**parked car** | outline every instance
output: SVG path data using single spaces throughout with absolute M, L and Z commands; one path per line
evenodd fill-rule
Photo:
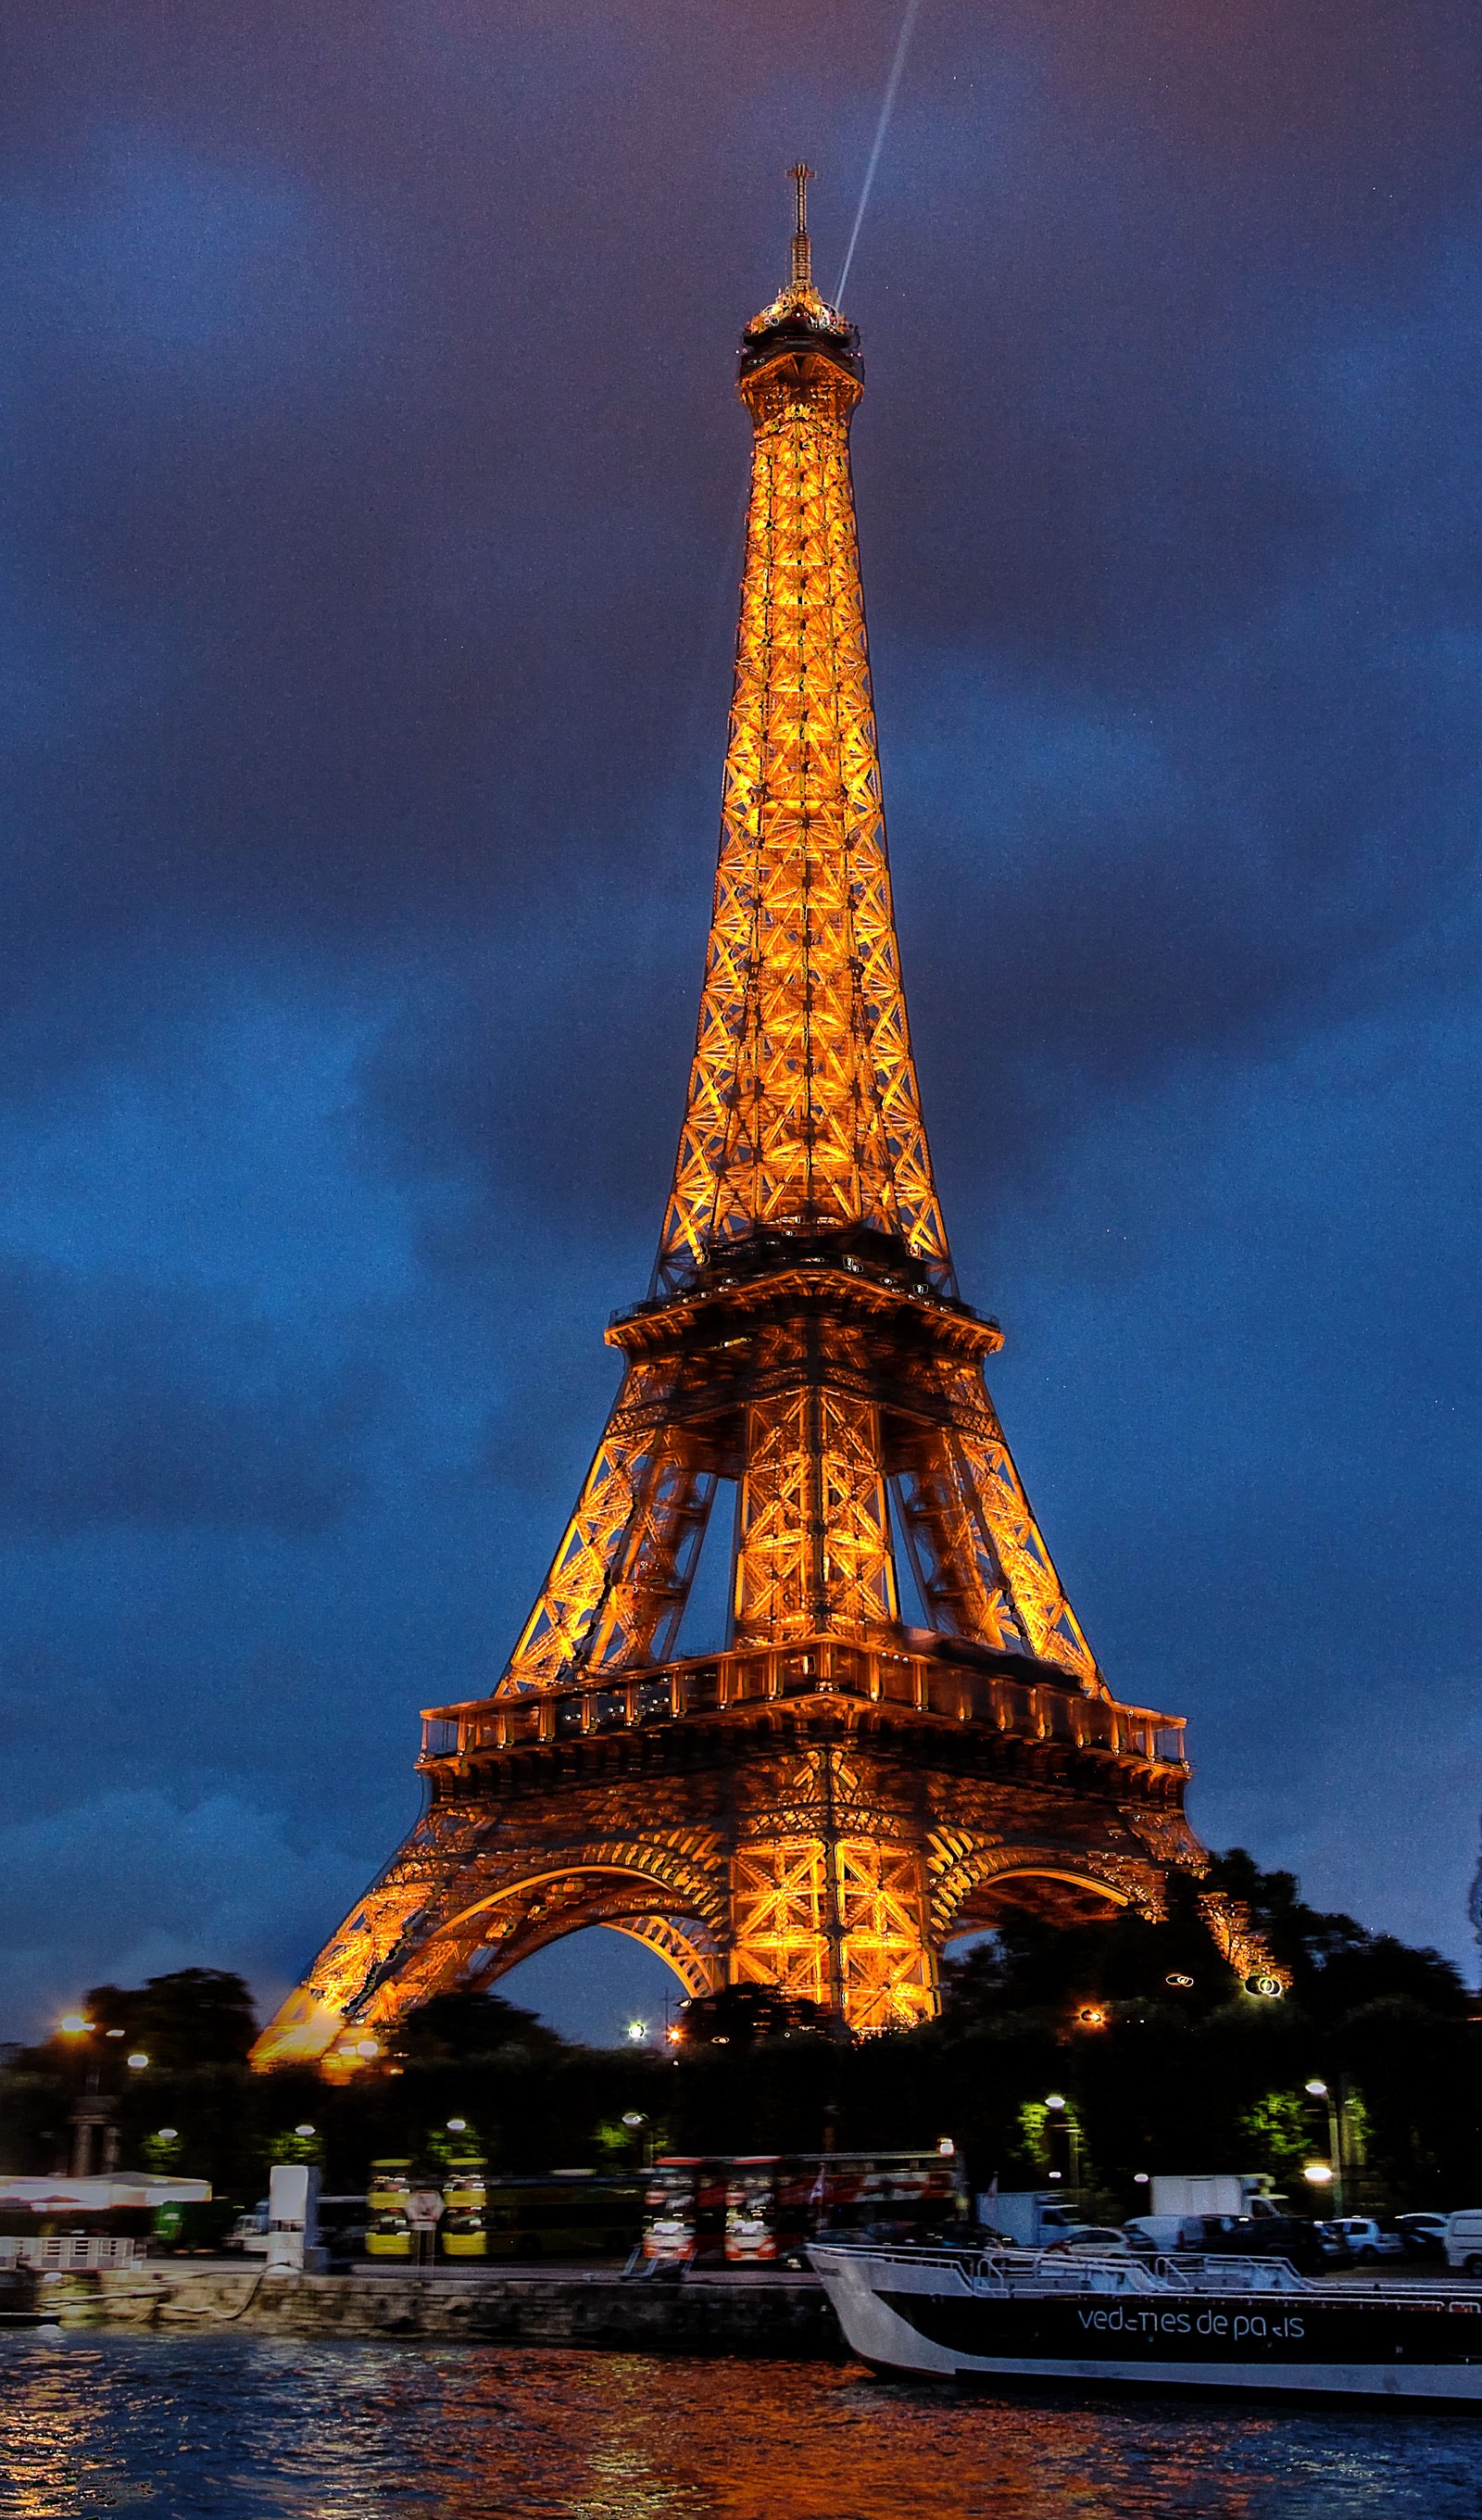
M 1348 2266 L 1353 2262 L 1348 2237 L 1339 2224 L 1331 2220 L 1316 2222 L 1313 2228 L 1319 2238 L 1321 2258 L 1329 2266 Z
M 1122 2229 L 1110 2227 L 1077 2226 L 1060 2240 L 1050 2244 L 1079 2251 L 1086 2250 L 1102 2254 L 1113 2252 L 1126 2253 L 1131 2245 L 1128 2234 Z
M 1431 2212 L 1410 2212 L 1395 2216 L 1393 2225 L 1408 2258 L 1445 2260 L 1448 2216 Z
M 1466 2209 L 1453 2213 L 1448 2219 L 1445 2236 L 1445 2252 L 1448 2266 L 1473 2276 L 1482 2275 L 1482 2209 Z
M 1341 2236 L 1352 2259 L 1359 2264 L 1376 2263 L 1382 2259 L 1404 2256 L 1404 2243 L 1398 2231 L 1384 2228 L 1372 2218 L 1349 2216 L 1335 2219 L 1328 2227 Z
M 1301 2271 L 1312 2272 L 1346 2260 L 1347 2250 L 1345 2239 L 1309 2219 L 1282 2214 L 1268 2214 L 1257 2217 L 1228 2215 L 1186 2219 L 1183 2247 L 1212 2254 L 1282 2256 Z

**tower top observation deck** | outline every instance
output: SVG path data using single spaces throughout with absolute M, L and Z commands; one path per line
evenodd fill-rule
M 843 314 L 825 300 L 814 284 L 811 241 L 807 224 L 807 185 L 814 171 L 801 161 L 788 172 L 796 188 L 796 222 L 791 244 L 791 267 L 787 285 L 745 326 L 741 341 L 739 382 L 744 397 L 747 382 L 779 357 L 801 352 L 827 356 L 858 385 L 863 383 L 859 332 Z

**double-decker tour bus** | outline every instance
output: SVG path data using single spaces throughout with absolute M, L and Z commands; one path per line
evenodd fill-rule
M 968 2204 L 961 2156 L 936 2149 L 928 2151 L 782 2153 L 759 2156 L 661 2156 L 649 2175 L 645 2196 L 643 2253 L 646 2260 L 684 2266 L 799 2264 L 807 2242 L 825 2232 L 860 2232 L 895 2242 L 947 2231 L 966 2218 Z

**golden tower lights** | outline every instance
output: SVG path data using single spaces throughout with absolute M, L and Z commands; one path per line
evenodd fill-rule
M 770 1980 L 872 2030 L 934 2011 L 941 1944 L 1010 1883 L 1051 1900 L 1157 1903 L 1165 1866 L 1203 1863 L 1182 1815 L 1182 1728 L 1112 1700 L 1039 1533 L 982 1377 L 1001 1333 L 959 1300 L 921 1110 L 891 897 L 848 444 L 864 382 L 857 331 L 814 287 L 801 163 L 788 283 L 743 332 L 738 384 L 754 430 L 746 536 L 712 917 L 685 1113 L 651 1294 L 608 1328 L 624 1376 L 573 1514 L 494 1693 L 428 1716 L 429 1811 L 259 2043 L 258 2058 L 365 2055 L 401 2012 L 443 1985 L 484 1983 L 559 1933 L 609 1922 L 665 1954 L 692 1993 L 726 1981 Z M 719 1655 L 674 1661 L 680 1625 L 712 1505 L 725 1482 L 735 1489 L 728 1637 Z M 929 1627 L 902 1626 L 896 1530 Z

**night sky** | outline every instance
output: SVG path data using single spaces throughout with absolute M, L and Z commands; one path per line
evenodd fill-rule
M 901 21 L 901 0 L 325 0 L 299 11 L 251 0 L 11 0 L 0 34 L 0 698 L 7 907 L 0 1004 L 1 2032 L 24 2034 L 92 1984 L 198 1962 L 245 1969 L 269 2001 L 298 1972 L 416 1814 L 416 1710 L 491 1686 L 563 1524 L 616 1380 L 602 1324 L 646 1289 L 683 1099 L 712 877 L 748 426 L 733 392 L 735 336 L 785 276 L 790 160 L 809 157 L 820 282 L 836 280 Z M 1482 12 L 1450 0 L 924 0 L 847 292 L 868 361 L 855 462 L 898 907 L 925 1108 L 964 1293 L 1006 1326 L 992 1387 L 1070 1596 L 1119 1695 L 1190 1715 L 1200 1832 L 1299 1870 L 1310 1895 L 1461 1959 L 1482 1777 L 1476 1629 L 1482 603 Z M 602 1935 L 533 1961 L 503 1990 L 600 2039 L 670 1982 L 637 1947 Z

